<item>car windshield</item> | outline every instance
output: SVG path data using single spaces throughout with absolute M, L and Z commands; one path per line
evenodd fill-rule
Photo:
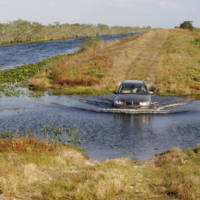
M 147 94 L 148 92 L 146 86 L 142 84 L 123 84 L 120 86 L 119 93 L 126 94 Z

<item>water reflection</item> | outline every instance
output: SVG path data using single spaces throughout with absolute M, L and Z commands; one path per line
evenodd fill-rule
M 119 132 L 122 133 L 123 137 L 132 137 L 133 134 L 135 138 L 137 135 L 142 136 L 144 132 L 144 138 L 146 134 L 151 128 L 151 126 L 152 116 L 148 115 L 125 115 L 121 114 L 123 115 L 114 115 L 114 120 L 116 125 L 117 123 L 119 127 Z
M 200 128 L 199 121 L 200 111 L 199 102 L 194 102 L 195 108 L 189 112 L 167 115 L 133 115 L 97 113 L 85 110 L 79 109 L 80 106 L 86 106 L 78 101 L 78 99 L 70 97 L 53 97 L 46 96 L 39 98 L 31 99 L 27 97 L 11 98 L 1 98 L 0 101 L 1 105 L 0 112 L 0 130 L 25 130 L 28 128 L 35 130 L 39 130 L 45 125 L 50 125 L 54 124 L 60 127 L 73 128 L 80 128 L 80 137 L 86 141 L 82 144 L 91 158 L 96 159 L 104 159 L 116 157 L 131 157 L 140 160 L 148 159 L 155 154 L 166 150 L 173 146 L 177 146 L 182 148 L 186 148 L 194 146 L 198 143 L 200 143 Z M 73 108 L 77 106 L 77 110 Z
M 142 128 L 144 126 L 150 125 L 151 123 L 152 116 L 148 115 L 125 115 L 121 114 L 119 115 L 114 115 L 114 119 L 115 119 L 117 123 L 121 123 L 131 128 L 132 127 L 136 126 L 138 128 Z

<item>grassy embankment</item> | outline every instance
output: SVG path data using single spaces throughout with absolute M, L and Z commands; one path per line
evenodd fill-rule
M 135 37 L 131 37 L 120 40 L 107 43 L 100 42 L 89 46 L 83 51 L 74 56 L 68 56 L 64 57 L 53 65 L 47 72 L 49 78 L 47 80 L 49 85 L 46 89 L 50 88 L 59 93 L 100 93 L 113 90 L 119 81 L 126 79 L 138 79 L 145 80 L 157 93 L 164 94 L 189 95 L 200 95 L 200 65 L 199 61 L 200 47 L 200 33 L 196 31 L 179 30 L 175 30 L 154 30 Z M 39 74 L 31 80 L 31 84 L 36 91 L 40 84 L 40 78 L 41 74 Z
M 128 33 L 145 31 L 150 29 L 150 27 L 146 27 L 140 28 L 141 27 L 118 26 L 112 26 L 112 27 L 102 24 L 95 25 L 87 24 L 61 24 L 57 23 L 51 24 L 46 26 L 36 22 L 32 22 L 21 20 L 17 20 L 12 22 L 6 23 L 0 23 L 0 45 L 12 44 L 32 42 L 41 41 L 60 40 L 73 38 L 84 37 L 94 37 L 102 35 L 110 35 Z
M 1 92 L 7 96 L 17 96 L 23 93 L 21 92 L 23 91 L 17 90 L 17 87 L 26 87 L 24 86 L 28 85 L 28 80 L 37 74 L 40 73 L 44 74 L 46 70 L 50 68 L 54 63 L 63 57 L 63 55 L 58 55 L 60 56 L 57 56 L 45 59 L 43 61 L 36 63 L 25 65 L 13 68 L 14 69 L 10 69 L 0 70 L 0 92 Z M 44 81 L 44 85 L 42 85 L 40 86 L 45 88 L 49 85 L 45 85 L 46 84 Z
M 26 78 L 26 83 L 32 90 L 47 90 L 54 94 L 99 94 L 109 92 L 115 89 L 119 82 L 126 79 L 138 79 L 145 80 L 153 90 L 157 93 L 165 95 L 200 95 L 200 64 L 199 60 L 200 48 L 200 31 L 191 31 L 176 29 L 171 30 L 153 30 L 145 33 L 139 36 L 125 38 L 120 40 L 109 42 L 92 42 L 83 46 L 83 50 L 76 54 L 63 56 L 53 63 L 49 63 L 49 67 L 39 72 L 33 78 L 34 72 L 31 77 Z M 4 72 L 0 72 L 0 77 L 4 76 Z
M 145 162 L 136 162 L 131 159 L 123 158 L 116 159 L 100 162 L 89 160 L 81 151 L 74 147 L 67 145 L 50 144 L 47 142 L 42 142 L 36 139 L 26 138 L 17 139 L 0 140 L 0 199 L 5 200 L 13 199 L 20 200 L 62 200 L 66 199 L 73 200 L 142 200 L 159 200 L 195 200 L 200 199 L 200 148 L 199 146 L 194 149 L 183 152 L 182 150 L 175 148 L 157 156 L 150 160 Z

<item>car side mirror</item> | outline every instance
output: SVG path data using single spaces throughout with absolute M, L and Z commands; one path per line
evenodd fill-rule
M 149 94 L 152 95 L 155 93 L 153 91 L 149 91 Z

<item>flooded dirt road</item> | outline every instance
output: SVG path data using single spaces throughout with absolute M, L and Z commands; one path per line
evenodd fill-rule
M 79 97 L 72 97 L 64 96 L 60 97 L 56 96 L 46 96 L 36 98 L 30 98 L 26 96 L 16 97 L 4 97 L 0 98 L 0 130 L 15 130 L 17 129 L 22 131 L 28 129 L 38 130 L 46 124 L 50 125 L 54 124 L 61 127 L 74 128 L 80 128 L 80 137 L 84 139 L 82 145 L 86 150 L 87 154 L 93 159 L 101 160 L 110 158 L 121 157 L 131 157 L 138 160 L 145 160 L 150 158 L 154 155 L 175 146 L 186 149 L 200 143 L 200 101 L 194 101 L 187 105 L 186 112 L 181 112 L 176 114 L 156 115 L 149 115 L 145 114 L 133 115 L 106 113 L 97 113 L 89 110 L 92 109 L 97 108 L 97 105 L 89 105 L 79 100 Z M 153 97 L 161 103 L 174 102 L 180 101 L 180 98 L 168 97 Z

